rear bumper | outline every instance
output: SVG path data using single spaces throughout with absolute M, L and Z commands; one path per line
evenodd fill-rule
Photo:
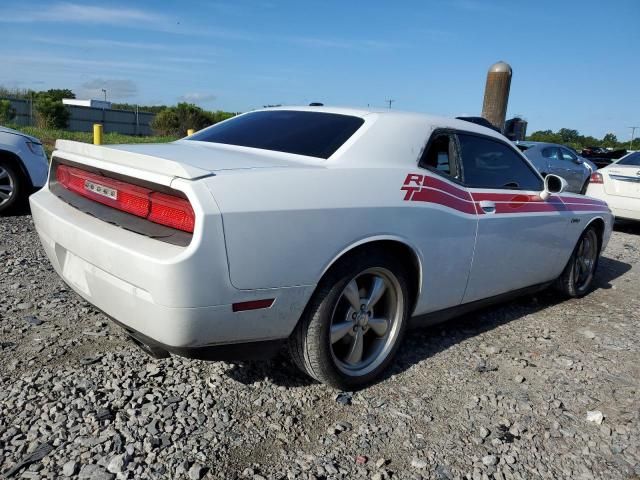
M 298 287 L 258 290 L 239 290 L 232 286 L 229 280 L 221 217 L 208 190 L 198 191 L 197 182 L 189 182 L 187 196 L 199 198 L 192 202 L 198 219 L 192 241 L 186 248 L 158 241 L 104 222 L 78 210 L 59 199 L 46 187 L 30 197 L 33 219 L 45 251 L 55 270 L 73 290 L 125 328 L 134 336 L 138 335 L 173 353 L 200 358 L 206 350 L 194 351 L 207 347 L 250 342 L 277 340 L 289 337 L 312 291 L 312 287 Z M 268 309 L 232 312 L 232 303 L 274 297 L 274 304 Z
M 188 358 L 211 361 L 233 361 L 264 360 L 273 358 L 286 343 L 286 339 L 267 340 L 248 342 L 211 345 L 196 347 L 177 347 L 163 344 L 139 332 L 132 329 L 112 318 L 110 319 L 125 330 L 133 342 L 149 355 L 155 358 L 165 358 L 172 354 Z
M 640 198 L 618 196 L 607 194 L 604 190 L 603 186 L 599 184 L 600 185 L 590 185 L 587 192 L 587 195 L 605 201 L 608 205 L 615 217 L 621 219 L 640 220 Z
M 640 220 L 640 201 L 637 209 L 633 210 L 622 208 L 618 208 L 610 206 L 611 209 L 616 218 L 634 220 Z

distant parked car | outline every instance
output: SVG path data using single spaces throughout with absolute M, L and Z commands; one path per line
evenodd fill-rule
M 616 217 L 625 219 L 640 220 L 640 152 L 635 152 L 627 155 L 608 166 L 593 173 L 587 191 L 587 195 L 606 201 Z
M 592 147 L 587 147 L 582 150 L 581 153 L 582 156 L 586 157 L 593 156 L 606 155 L 610 152 L 604 147 L 600 147 L 590 146 Z
M 599 169 L 607 166 L 617 160 L 628 154 L 627 149 L 611 150 L 601 147 L 588 147 L 582 150 L 582 156 L 588 159 L 595 164 Z
M 33 189 L 42 187 L 46 182 L 48 171 L 47 157 L 41 142 L 36 138 L 8 128 L 0 127 L 0 214 L 7 212 L 14 206 L 27 198 Z
M 534 165 L 542 175 L 553 174 L 560 176 L 566 180 L 569 185 L 568 191 L 584 194 L 587 188 L 591 174 L 597 170 L 597 166 L 590 161 L 580 156 L 572 149 L 563 145 L 540 142 L 517 142 L 517 146 Z

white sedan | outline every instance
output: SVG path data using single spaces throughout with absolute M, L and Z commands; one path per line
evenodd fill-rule
M 156 356 L 174 354 L 203 359 L 240 359 L 270 357 L 286 342 L 297 365 L 316 380 L 344 389 L 359 388 L 375 380 L 391 361 L 409 324 L 432 323 L 494 301 L 554 284 L 568 296 L 577 297 L 589 292 L 600 254 L 611 234 L 612 216 L 605 202 L 563 192 L 567 182 L 552 174 L 543 179 L 528 161 L 505 137 L 473 123 L 418 114 L 318 107 L 264 109 L 240 115 L 170 144 L 99 146 L 58 140 L 46 188 L 31 197 L 33 218 L 44 248 L 57 273 L 80 295 L 118 322 L 143 349 Z
M 606 201 L 616 218 L 640 220 L 640 152 L 628 154 L 605 167 L 592 174 L 586 195 Z

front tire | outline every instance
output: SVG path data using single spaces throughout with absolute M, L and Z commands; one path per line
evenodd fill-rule
M 411 301 L 409 295 L 407 267 L 399 263 L 396 257 L 381 249 L 373 248 L 360 251 L 338 262 L 322 279 L 304 312 L 290 339 L 289 345 L 292 358 L 299 368 L 318 381 L 343 390 L 352 390 L 361 388 L 375 381 L 388 366 L 402 341 L 408 320 Z
M 562 274 L 556 281 L 555 288 L 564 295 L 571 298 L 582 297 L 590 291 L 593 285 L 593 281 L 599 258 L 600 250 L 600 241 L 595 226 L 591 225 L 582 234 Z
M 0 214 L 8 212 L 13 207 L 17 204 L 22 194 L 23 186 L 22 178 L 16 168 L 8 164 L 0 162 Z

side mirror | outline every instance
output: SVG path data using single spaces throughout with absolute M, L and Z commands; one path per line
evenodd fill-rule
M 574 161 L 574 163 L 578 164 L 582 164 L 584 163 L 582 159 L 578 158 L 577 157 Z
M 548 174 L 544 179 L 544 190 L 540 194 L 540 198 L 543 200 L 547 200 L 551 194 L 558 194 L 563 192 L 567 189 L 568 185 L 567 181 L 563 178 L 559 176 L 552 174 Z

